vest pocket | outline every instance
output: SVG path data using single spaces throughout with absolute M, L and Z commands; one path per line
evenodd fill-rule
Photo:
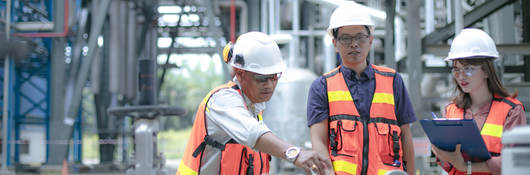
M 336 137 L 337 145 L 337 154 L 340 155 L 345 155 L 353 157 L 357 157 L 357 154 L 360 154 L 360 149 L 362 146 L 362 137 L 358 122 L 357 121 L 345 120 L 339 120 L 337 123 Z
M 386 165 L 396 167 L 400 167 L 402 163 L 401 160 L 402 151 L 401 148 L 401 132 L 399 126 L 382 123 L 376 123 L 377 136 L 378 144 L 377 146 L 380 158 L 382 163 Z
M 259 154 L 254 154 L 254 151 L 242 145 L 238 144 L 226 144 L 225 150 L 221 154 L 221 163 L 220 168 L 221 166 L 220 173 L 222 175 L 233 175 L 237 174 L 242 175 L 254 175 L 255 169 L 258 168 L 262 168 L 258 165 L 261 163 Z

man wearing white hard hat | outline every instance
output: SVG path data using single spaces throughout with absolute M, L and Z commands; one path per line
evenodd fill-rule
M 305 170 L 309 174 L 311 170 L 322 175 L 324 169 L 331 167 L 331 164 L 326 164 L 325 157 L 311 150 L 303 150 L 284 141 L 275 136 L 262 120 L 262 112 L 265 108 L 265 104 L 272 96 L 278 80 L 286 67 L 284 63 L 278 46 L 272 38 L 265 34 L 258 32 L 250 32 L 241 35 L 234 45 L 228 44 L 223 51 L 224 60 L 234 68 L 235 76 L 233 80 L 212 90 L 202 101 L 197 112 L 190 138 L 176 175 L 196 175 L 200 174 L 207 175 L 218 174 L 222 175 L 261 174 L 269 174 L 271 155 L 282 158 Z
M 451 175 L 458 174 L 492 174 L 496 175 L 501 173 L 501 150 L 503 146 L 501 142 L 502 133 L 516 126 L 522 125 L 526 125 L 526 118 L 524 108 L 520 101 L 516 99 L 517 93 L 511 94 L 504 88 L 495 70 L 493 62 L 499 56 L 494 42 L 490 36 L 482 30 L 470 28 L 462 30 L 455 38 L 452 43 L 448 56 L 445 60 L 452 63 L 452 73 L 454 81 L 457 85 L 455 89 L 456 94 L 445 108 L 444 117 L 449 118 L 471 119 L 475 120 L 478 128 L 480 128 L 482 137 L 486 146 L 492 157 L 491 159 L 481 162 L 475 162 L 465 161 L 460 151 L 461 146 L 457 144 L 455 152 L 449 152 L 441 150 L 433 145 L 432 148 L 433 152 L 440 161 L 440 165 Z
M 307 113 L 308 125 L 310 129 L 313 149 L 326 156 L 333 166 L 327 173 L 332 174 L 344 175 L 348 174 L 361 175 L 383 174 L 398 171 L 405 171 L 409 174 L 414 174 L 414 154 L 411 134 L 409 125 L 416 120 L 413 109 L 401 76 L 394 70 L 386 67 L 373 65 L 366 60 L 367 56 L 373 41 L 374 24 L 367 12 L 362 11 L 359 4 L 349 1 L 337 7 L 331 15 L 328 33 L 333 39 L 333 44 L 341 59 L 341 65 L 314 81 L 309 92 Z

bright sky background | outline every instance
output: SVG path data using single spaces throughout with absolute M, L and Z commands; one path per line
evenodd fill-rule
M 207 70 L 208 65 L 212 62 L 214 63 L 215 72 L 218 74 L 222 74 L 222 63 L 218 54 L 211 55 L 211 56 L 207 54 L 171 54 L 169 62 L 171 64 L 175 64 L 179 66 L 182 66 L 184 60 L 186 60 L 190 66 L 192 68 L 196 66 L 197 64 L 201 65 L 201 69 L 203 72 Z M 176 73 L 187 78 L 188 77 L 190 77 L 190 72 L 184 69 L 172 69 L 178 71 L 173 71 Z M 160 54 L 157 59 L 159 64 L 165 64 L 166 58 L 167 58 L 167 54 Z

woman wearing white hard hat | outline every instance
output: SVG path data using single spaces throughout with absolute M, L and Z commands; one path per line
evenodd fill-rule
M 449 118 L 474 119 L 478 128 L 480 128 L 482 137 L 492 158 L 483 162 L 466 162 L 462 156 L 459 144 L 454 152 L 449 152 L 438 149 L 433 145 L 433 152 L 440 161 L 442 166 L 450 175 L 455 174 L 501 174 L 501 148 L 502 150 L 501 137 L 503 132 L 508 130 L 515 126 L 526 124 L 526 120 L 524 108 L 520 101 L 516 99 L 517 94 L 510 94 L 503 86 L 498 77 L 494 67 L 493 61 L 499 57 L 495 44 L 489 35 L 483 31 L 478 29 L 469 28 L 461 31 L 452 42 L 450 52 L 445 60 L 452 62 L 452 73 L 454 81 L 457 85 L 455 90 L 456 94 L 450 102 L 445 108 L 444 117 Z
M 392 69 L 371 64 L 366 59 L 374 38 L 373 34 L 375 26 L 368 13 L 362 10 L 359 4 L 348 0 L 333 11 L 330 20 L 330 24 L 327 31 L 333 39 L 333 44 L 341 59 L 341 65 L 320 77 L 312 83 L 308 97 L 307 114 L 308 125 L 310 129 L 313 149 L 326 156 L 334 168 L 325 171 L 329 174 L 346 175 L 346 174 L 361 175 L 384 174 L 388 172 L 407 171 L 410 175 L 414 174 L 414 154 L 410 124 L 416 120 L 415 114 L 402 79 L 399 73 Z

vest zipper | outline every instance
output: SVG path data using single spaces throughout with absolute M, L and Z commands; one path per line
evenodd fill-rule
M 369 163 L 368 161 L 369 143 L 369 135 L 368 131 L 367 122 L 369 120 L 361 118 L 363 126 L 363 147 L 362 164 L 362 168 L 361 175 L 365 175 L 367 174 L 368 164 Z
M 254 170 L 253 160 L 253 156 L 251 152 L 249 155 L 248 153 L 248 165 L 246 175 L 252 175 L 254 174 L 253 170 Z
M 260 166 L 261 164 L 260 170 L 260 174 L 263 174 L 263 166 L 264 166 L 263 162 L 263 158 L 261 152 L 258 152 L 260 157 L 260 164 L 261 162 Z

